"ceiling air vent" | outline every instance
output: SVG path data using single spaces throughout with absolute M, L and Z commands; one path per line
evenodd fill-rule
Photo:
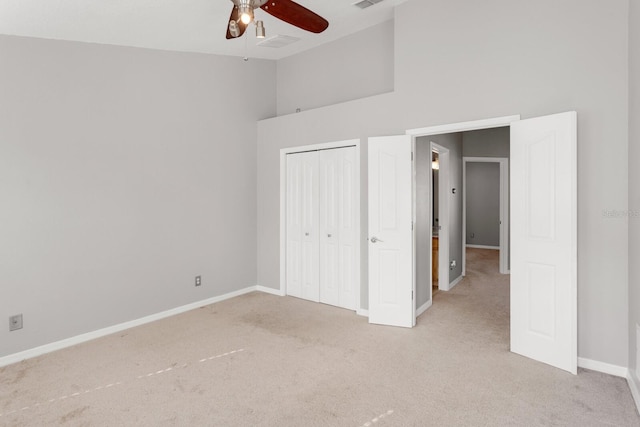
M 296 42 L 301 39 L 296 37 L 283 35 L 277 35 L 272 37 L 271 37 L 257 43 L 257 46 L 264 47 L 277 48 L 281 48 Z
M 352 4 L 355 6 L 361 9 L 364 9 L 374 5 L 384 0 L 363 0 Z

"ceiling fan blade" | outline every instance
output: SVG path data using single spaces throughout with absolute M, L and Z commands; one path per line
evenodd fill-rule
M 315 33 L 320 33 L 327 29 L 329 24 L 327 20 L 306 8 L 291 0 L 270 0 L 260 8 L 273 16 L 299 28 Z
M 230 16 L 228 25 L 227 26 L 226 39 L 231 39 L 241 37 L 244 33 L 248 25 L 240 21 L 239 11 L 238 7 L 234 5 Z M 231 21 L 235 21 L 238 29 L 238 34 L 235 35 L 230 32 Z

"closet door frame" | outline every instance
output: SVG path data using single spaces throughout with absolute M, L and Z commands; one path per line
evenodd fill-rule
M 301 146 L 286 148 L 280 150 L 280 284 L 279 295 L 286 296 L 286 232 L 287 228 L 286 217 L 287 207 L 286 203 L 287 197 L 287 186 L 286 188 L 287 177 L 286 156 L 290 154 L 313 151 L 350 147 L 355 147 L 355 155 L 356 159 L 355 166 L 355 177 L 354 188 L 357 190 L 354 192 L 355 200 L 354 199 L 356 239 L 358 243 L 355 248 L 356 252 L 355 258 L 357 264 L 355 268 L 356 280 L 356 286 L 359 290 L 356 294 L 356 312 L 361 315 L 366 315 L 367 313 L 361 309 L 361 305 L 363 289 L 361 279 L 361 255 L 362 251 L 361 208 L 360 204 L 361 200 L 361 167 L 361 149 L 360 151 L 361 142 L 358 138 L 352 140 L 348 140 Z

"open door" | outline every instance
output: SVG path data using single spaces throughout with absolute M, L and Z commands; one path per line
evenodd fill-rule
M 369 193 L 368 207 L 369 219 L 368 245 L 369 253 L 369 323 L 406 327 L 413 327 L 415 320 L 415 308 L 413 300 L 414 286 L 413 274 L 412 193 L 412 174 L 411 135 L 368 138 L 368 171 Z
M 577 370 L 577 133 L 577 116 L 574 112 L 553 115 L 513 122 L 511 126 L 511 342 L 511 351 L 576 374 Z

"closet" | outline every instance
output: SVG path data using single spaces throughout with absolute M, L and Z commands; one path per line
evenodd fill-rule
M 359 293 L 359 267 L 357 245 L 359 240 L 356 213 L 357 191 L 356 184 L 356 151 L 354 146 L 286 154 L 286 293 L 291 296 L 354 310 Z

